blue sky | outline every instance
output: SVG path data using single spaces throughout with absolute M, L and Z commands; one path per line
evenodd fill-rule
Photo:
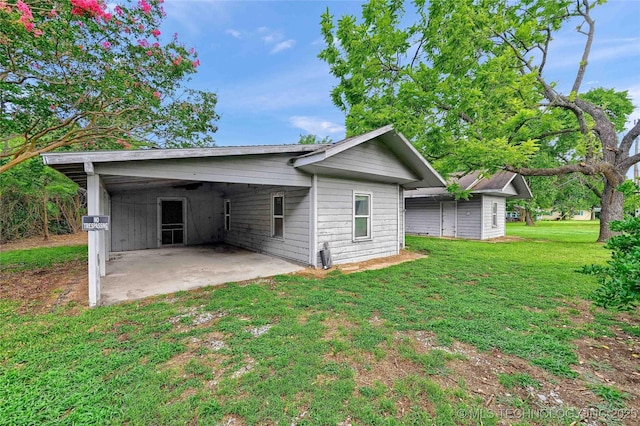
M 167 18 L 161 29 L 166 37 L 177 32 L 181 41 L 198 49 L 201 66 L 190 84 L 194 88 L 216 92 L 219 97 L 217 110 L 221 117 L 215 138 L 218 146 L 296 143 L 300 135 L 309 133 L 338 140 L 344 137 L 344 114 L 331 103 L 330 92 L 336 81 L 329 72 L 328 66 L 316 57 L 323 47 L 320 31 L 320 16 L 328 8 L 336 18 L 348 13 L 360 17 L 362 1 L 318 1 L 314 0 L 284 1 L 265 0 L 261 1 L 165 0 Z M 598 26 L 584 87 L 612 87 L 618 90 L 629 90 L 635 105 L 640 106 L 640 0 L 614 0 L 593 11 Z M 581 52 L 583 38 L 574 31 L 577 22 L 556 36 L 547 68 L 549 75 L 563 87 L 570 87 Z M 640 118 L 640 108 L 636 108 L 633 118 Z

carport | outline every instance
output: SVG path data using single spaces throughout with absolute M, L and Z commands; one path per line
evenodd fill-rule
M 110 215 L 112 224 L 108 231 L 90 231 L 88 236 L 89 306 L 95 306 L 234 281 L 240 281 L 286 273 L 300 269 L 301 264 L 310 264 L 309 231 L 309 189 L 312 185 L 311 175 L 293 168 L 289 159 L 316 150 L 318 146 L 288 145 L 225 148 L 59 153 L 43 154 L 45 164 L 53 167 L 87 189 L 87 215 Z M 288 217 L 287 240 L 276 232 L 284 230 L 275 213 Z M 277 202 L 283 212 L 273 211 Z
M 101 304 L 106 305 L 145 298 L 151 296 L 195 289 L 211 285 L 218 285 L 230 282 L 237 282 L 295 272 L 304 269 L 299 265 L 282 259 L 224 244 L 189 246 L 112 253 L 110 261 L 106 264 L 107 274 L 101 281 L 102 291 Z

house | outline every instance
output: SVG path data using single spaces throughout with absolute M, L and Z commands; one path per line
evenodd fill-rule
M 215 243 L 221 242 L 315 267 L 323 264 L 319 253 L 328 244 L 333 264 L 356 262 L 398 254 L 404 243 L 404 191 L 419 188 L 444 188 L 445 182 L 405 138 L 389 126 L 332 144 L 228 147 L 90 152 L 43 153 L 44 162 L 88 189 L 88 215 L 110 215 L 111 223 L 109 231 L 89 231 L 89 305 L 94 306 L 100 303 L 100 278 L 109 273 L 108 261 L 112 252 Z
M 505 236 L 505 226 L 506 198 L 529 199 L 532 195 L 530 189 L 522 176 L 511 172 L 501 171 L 489 177 L 484 177 L 479 171 L 452 178 L 448 184 L 458 184 L 462 190 L 470 191 L 469 200 L 455 200 L 454 196 L 441 187 L 435 188 L 427 188 L 405 191 L 406 225 L 406 233 L 444 237 L 456 237 L 481 240 Z
M 588 209 L 583 209 L 581 210 L 575 210 L 567 215 L 565 215 L 564 220 L 576 220 L 587 221 L 592 220 L 595 216 L 595 210 L 592 214 L 592 210 Z M 553 209 L 550 211 L 539 211 L 536 216 L 536 220 L 547 220 L 554 221 L 563 220 L 563 216 L 562 212 Z

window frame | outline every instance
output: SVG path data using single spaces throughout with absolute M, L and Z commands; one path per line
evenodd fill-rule
M 491 212 L 492 228 L 497 228 L 498 226 L 498 202 L 496 201 L 492 201 L 492 205 L 491 206 L 492 210 Z
M 354 190 L 352 200 L 352 240 L 355 242 L 366 241 L 370 241 L 373 239 L 372 230 L 373 194 L 368 191 L 360 191 Z M 364 196 L 368 198 L 368 214 L 364 215 L 356 215 L 356 199 L 360 196 Z M 367 220 L 367 236 L 356 236 L 356 219 L 360 219 L 365 217 Z
M 231 200 L 229 199 L 224 199 L 223 209 L 224 215 L 224 230 L 226 231 L 230 231 L 231 223 Z
M 276 192 L 271 194 L 271 201 L 270 205 L 271 211 L 271 231 L 270 233 L 271 237 L 275 239 L 284 240 L 285 236 L 285 196 L 284 192 Z M 275 198 L 282 198 L 282 215 L 276 215 L 275 210 Z M 276 219 L 282 219 L 282 235 L 276 235 Z

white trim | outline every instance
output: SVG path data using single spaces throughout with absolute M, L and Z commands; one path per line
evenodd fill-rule
M 101 234 L 105 231 L 92 231 L 88 233 L 88 281 L 89 307 L 96 307 L 100 302 L 101 285 L 100 278 L 100 239 L 98 234 Z M 88 215 L 96 215 L 100 214 L 100 183 L 98 174 L 93 174 L 87 176 L 87 211 Z
M 310 189 L 309 213 L 309 232 L 310 236 L 309 241 L 309 264 L 316 268 L 318 264 L 317 260 L 318 256 L 317 251 L 318 247 L 317 214 L 317 191 L 318 179 L 315 173 L 312 177 L 312 185 Z
M 485 238 L 485 229 L 484 216 L 484 212 L 486 201 L 486 196 L 484 195 L 480 195 L 481 197 L 481 212 L 480 210 L 481 218 L 481 231 L 480 240 L 484 240 Z
M 498 202 L 493 200 L 491 200 L 491 225 L 492 229 L 498 228 L 499 227 L 498 218 Z
M 372 192 L 368 191 L 364 191 L 352 190 L 352 241 L 354 242 L 369 241 L 373 240 L 373 228 L 372 224 L 373 220 L 373 196 Z M 368 215 L 360 215 L 356 216 L 356 207 L 355 205 L 357 196 L 368 196 Z M 355 224 L 358 217 L 360 218 L 365 217 L 368 219 L 367 224 L 367 236 L 361 237 L 355 237 Z
M 224 226 L 224 231 L 230 231 L 231 223 L 231 199 L 227 198 L 223 200 L 223 204 Z
M 279 240 L 285 240 L 285 218 L 286 214 L 285 205 L 285 194 L 283 191 L 271 193 L 270 201 L 270 205 L 271 227 L 270 237 Z M 274 208 L 274 200 L 279 197 L 283 198 L 282 199 L 282 215 L 275 215 Z M 280 218 L 282 219 L 282 236 L 275 236 L 275 219 Z
M 187 222 L 187 197 L 157 197 L 157 247 L 159 248 L 177 246 L 186 246 L 188 241 L 187 236 L 188 223 Z M 162 244 L 162 201 L 182 201 L 183 215 L 183 244 Z
M 397 254 L 399 254 L 404 245 L 404 212 L 402 208 L 403 200 L 404 199 L 401 186 L 397 184 L 397 195 L 398 193 L 397 202 L 397 240 L 398 238 L 397 245 Z M 402 223 L 402 229 L 400 225 L 401 213 L 403 218 Z
M 163 159 L 192 158 L 271 154 L 304 154 L 318 150 L 327 144 L 302 145 L 298 144 L 291 144 L 287 145 L 272 145 L 233 147 L 194 148 L 176 149 L 121 150 L 97 152 L 79 152 L 47 153 L 41 154 L 46 165 L 87 163 L 96 162 L 94 163 L 120 161 L 144 160 Z

